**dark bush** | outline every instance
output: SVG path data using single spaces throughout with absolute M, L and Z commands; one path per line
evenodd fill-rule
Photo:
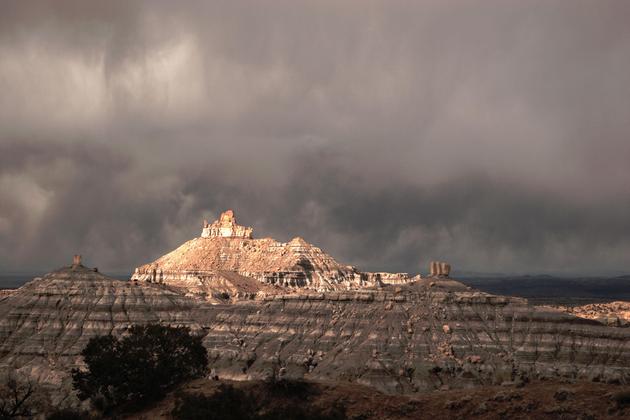
M 255 415 L 256 408 L 250 395 L 230 385 L 221 384 L 216 392 L 210 396 L 205 396 L 201 394 L 184 394 L 179 396 L 172 414 L 174 418 L 181 420 L 246 420 L 258 418 Z
M 137 325 L 130 328 L 130 334 L 120 339 L 110 335 L 92 338 L 82 353 L 88 371 L 72 370 L 73 383 L 80 399 L 90 399 L 95 407 L 105 413 L 111 410 L 126 411 L 133 411 L 162 398 L 166 392 L 181 382 L 203 375 L 207 368 L 207 353 L 201 342 L 201 338 L 190 334 L 190 330 L 185 327 L 170 327 L 153 324 L 143 326 Z
M 331 407 L 324 409 L 318 409 L 310 406 L 307 398 L 310 391 L 314 391 L 315 387 L 304 381 L 281 380 L 264 383 L 256 387 L 249 393 L 229 385 L 221 384 L 216 392 L 208 397 L 201 394 L 179 394 L 175 408 L 172 413 L 173 417 L 178 420 L 199 420 L 204 419 L 213 420 L 217 419 L 234 420 L 339 420 L 346 419 L 345 408 L 340 404 L 335 404 Z
M 48 415 L 47 420 L 86 420 L 92 418 L 88 414 L 80 411 L 75 410 L 68 408 L 64 409 L 60 409 Z
M 302 379 L 277 379 L 273 378 L 264 382 L 264 389 L 267 395 L 277 397 L 279 396 L 287 398 L 305 399 L 308 395 L 313 395 L 318 391 L 316 387 L 312 386 L 312 384 Z
M 626 407 L 630 406 L 630 391 L 621 391 L 614 393 L 611 397 L 611 399 L 616 403 L 618 407 Z

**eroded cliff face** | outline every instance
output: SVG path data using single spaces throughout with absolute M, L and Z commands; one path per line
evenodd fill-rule
M 59 385 L 67 381 L 70 369 L 81 364 L 80 353 L 92 336 L 111 334 L 118 335 L 124 334 L 130 325 L 154 322 L 188 326 L 197 331 L 202 330 L 193 312 L 198 307 L 192 300 L 159 285 L 147 284 L 138 285 L 132 282 L 115 280 L 83 266 L 79 263 L 50 273 L 41 278 L 37 278 L 18 289 L 0 301 L 0 371 L 13 371 L 43 383 Z
M 405 393 L 446 387 L 460 387 L 544 378 L 587 379 L 627 383 L 630 379 L 630 330 L 610 328 L 595 322 L 578 318 L 559 312 L 538 310 L 523 299 L 489 295 L 466 287 L 460 283 L 447 280 L 431 282 L 424 280 L 411 285 L 342 293 L 338 292 L 269 296 L 262 302 L 242 302 L 233 305 L 207 308 L 204 324 L 208 331 L 205 341 L 212 365 L 220 376 L 233 379 L 260 379 L 276 374 L 320 380 L 351 381 L 375 387 L 386 392 Z
M 234 379 L 259 379 L 274 375 L 306 376 L 315 379 L 356 381 L 390 392 L 411 392 L 450 386 L 469 386 L 558 376 L 566 378 L 586 378 L 610 381 L 628 381 L 630 365 L 630 330 L 608 328 L 595 321 L 574 317 L 560 311 L 536 308 L 523 299 L 489 295 L 449 279 L 450 264 L 433 260 L 430 266 L 430 280 L 398 273 L 363 273 L 350 266 L 342 265 L 320 249 L 299 238 L 284 244 L 270 239 L 251 239 L 251 229 L 238 226 L 231 211 L 212 224 L 204 223 L 203 237 L 194 239 L 152 263 L 137 269 L 133 279 L 167 284 L 194 296 L 202 296 L 214 303 L 220 303 L 219 293 L 236 294 L 253 300 L 231 300 L 231 305 L 200 305 L 204 314 L 202 322 L 207 332 L 205 340 L 215 370 L 222 376 Z
M 272 375 L 335 381 L 349 381 L 372 386 L 389 393 L 409 393 L 446 387 L 464 387 L 541 378 L 580 378 L 616 382 L 630 381 L 630 329 L 609 327 L 557 311 L 544 311 L 528 304 L 524 299 L 490 295 L 480 292 L 449 279 L 425 279 L 406 285 L 340 291 L 270 294 L 255 300 L 242 300 L 232 304 L 211 305 L 206 302 L 187 298 L 166 286 L 114 280 L 79 265 L 62 269 L 30 282 L 0 302 L 0 369 L 18 371 L 42 382 L 53 384 L 66 395 L 70 389 L 70 370 L 81 363 L 79 354 L 91 336 L 106 334 L 123 334 L 131 324 L 154 322 L 176 325 L 187 325 L 204 335 L 204 343 L 209 353 L 210 365 L 220 377 L 243 380 L 267 378 Z
M 404 284 L 416 279 L 404 273 L 361 273 L 354 267 L 342 264 L 319 248 L 298 237 L 286 243 L 278 242 L 270 238 L 252 239 L 252 228 L 237 225 L 233 212 L 229 210 L 221 215 L 220 219 L 210 224 L 205 221 L 201 237 L 189 241 L 153 262 L 137 268 L 132 276 L 133 280 L 165 284 L 178 288 L 193 296 L 201 297 L 212 302 L 220 302 L 222 295 L 253 297 L 263 292 L 267 294 L 282 292 L 277 287 L 294 290 L 309 289 L 320 291 L 342 290 L 386 284 Z M 246 279 L 255 280 L 247 285 L 247 290 L 241 289 L 237 283 L 247 284 Z

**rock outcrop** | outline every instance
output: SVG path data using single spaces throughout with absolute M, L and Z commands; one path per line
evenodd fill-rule
M 205 221 L 201 237 L 189 241 L 153 262 L 137 268 L 132 276 L 133 280 L 164 284 L 175 287 L 184 292 L 217 303 L 223 296 L 247 298 L 262 294 L 283 293 L 282 289 L 312 289 L 320 291 L 344 290 L 386 284 L 402 284 L 419 279 L 404 273 L 362 273 L 354 267 L 340 263 L 319 248 L 298 237 L 286 243 L 279 242 L 270 238 L 252 239 L 252 228 L 237 225 L 233 212 L 229 209 L 210 225 Z M 241 289 L 237 283 L 247 285 L 247 289 Z
M 596 320 L 607 325 L 625 327 L 630 325 L 630 302 L 624 301 L 614 301 L 616 302 L 600 303 L 596 303 L 579 306 L 561 306 L 559 309 L 579 317 L 583 318 Z
M 366 283 L 370 285 L 400 285 L 410 283 L 421 279 L 420 275 L 411 276 L 410 274 L 406 273 L 373 272 L 365 272 L 361 274 L 366 278 Z
M 225 211 L 227 212 L 222 213 L 219 219 L 211 224 L 204 220 L 204 228 L 203 226 L 201 237 L 218 237 L 235 238 L 252 239 L 253 228 L 241 226 L 236 223 L 236 219 L 232 210 Z
M 450 264 L 444 262 L 430 261 L 430 277 L 449 277 L 451 268 Z
M 122 335 L 130 325 L 141 323 L 159 323 L 188 326 L 199 332 L 201 327 L 193 313 L 197 308 L 195 302 L 160 285 L 140 284 L 112 279 L 99 273 L 94 269 L 84 267 L 77 255 L 72 266 L 65 267 L 35 279 L 16 290 L 0 302 L 0 371 L 14 371 L 43 383 L 59 385 L 66 382 L 70 369 L 81 364 L 80 353 L 92 336 L 109 334 Z
M 0 301 L 16 292 L 15 289 L 0 289 Z

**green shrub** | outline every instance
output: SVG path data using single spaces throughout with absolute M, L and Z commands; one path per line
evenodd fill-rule
M 153 324 L 144 326 L 136 325 L 129 329 L 130 334 L 119 339 L 109 335 L 92 338 L 83 351 L 82 355 L 87 366 L 87 371 L 74 369 L 72 373 L 74 386 L 80 399 L 90 399 L 95 407 L 105 413 L 112 410 L 125 411 L 133 411 L 162 398 L 166 392 L 181 382 L 204 375 L 207 368 L 207 353 L 201 342 L 201 337 L 192 335 L 187 327 L 172 327 Z

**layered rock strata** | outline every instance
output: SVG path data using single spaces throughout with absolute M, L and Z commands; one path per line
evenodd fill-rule
M 133 280 L 165 284 L 175 287 L 190 294 L 216 303 L 227 293 L 230 297 L 277 293 L 279 289 L 266 287 L 271 286 L 294 290 L 311 289 L 321 291 L 344 290 L 386 284 L 402 284 L 418 279 L 405 273 L 362 273 L 354 267 L 342 264 L 319 248 L 298 237 L 286 243 L 279 242 L 270 238 L 252 239 L 252 229 L 237 225 L 233 212 L 229 210 L 221 215 L 219 219 L 211 224 L 205 222 L 201 237 L 189 241 L 153 262 L 137 268 L 132 276 Z M 247 290 L 239 290 L 233 278 L 249 285 Z M 247 284 L 247 279 L 254 280 Z
M 15 292 L 15 289 L 0 289 L 0 301 L 7 297 L 11 295 Z
M 448 387 L 466 387 L 485 384 L 516 383 L 536 378 L 588 379 L 613 382 L 630 381 L 630 330 L 610 328 L 593 321 L 581 319 L 556 311 L 540 311 L 522 299 L 491 295 L 467 288 L 460 283 L 449 280 L 434 282 L 423 280 L 410 285 L 358 291 L 276 295 L 266 297 L 263 302 L 240 302 L 234 305 L 207 308 L 205 323 L 208 333 L 204 342 L 209 352 L 212 365 L 221 377 L 236 379 L 258 379 L 275 375 L 337 381 L 351 381 L 376 387 L 386 392 L 404 393 Z
M 564 306 L 559 307 L 559 309 L 566 312 L 582 318 L 591 319 L 596 320 L 607 325 L 625 327 L 630 326 L 630 302 L 624 301 L 614 301 L 616 302 L 602 303 L 596 303 L 579 306 L 570 307 Z
M 62 268 L 30 282 L 19 288 L 0 302 L 0 371 L 17 372 L 40 382 L 59 385 L 67 379 L 70 369 L 81 364 L 80 353 L 92 336 L 111 334 L 123 334 L 130 325 L 155 322 L 176 325 L 190 326 L 193 330 L 202 331 L 193 313 L 196 309 L 195 302 L 162 286 L 150 284 L 136 284 L 132 282 L 115 280 L 83 266 L 77 256 L 72 266 Z
M 361 274 L 365 277 L 367 284 L 374 285 L 400 285 L 410 283 L 421 279 L 420 275 L 411 276 L 410 274 L 406 273 L 373 272 L 365 272 Z
M 187 325 L 204 334 L 204 343 L 209 353 L 210 365 L 221 378 L 242 379 L 260 379 L 272 376 L 303 377 L 316 380 L 348 381 L 369 385 L 390 393 L 408 393 L 439 388 L 517 382 L 537 378 L 583 378 L 612 382 L 630 382 L 630 329 L 607 327 L 597 322 L 575 317 L 559 311 L 546 311 L 527 304 L 526 300 L 482 293 L 455 281 L 423 279 L 408 285 L 365 288 L 361 290 L 270 294 L 259 300 L 243 300 L 233 304 L 212 305 L 183 297 L 166 286 L 113 280 L 81 265 L 72 265 L 30 282 L 0 303 L 0 368 L 18 371 L 44 382 L 62 384 L 61 390 L 69 390 L 69 371 L 80 363 L 79 353 L 91 336 L 103 334 L 123 334 L 132 323 L 160 322 L 175 325 Z
M 235 238 L 252 239 L 253 228 L 241 226 L 237 224 L 236 219 L 232 210 L 225 211 L 227 212 L 222 213 L 219 219 L 211 224 L 204 220 L 204 225 L 202 231 L 201 237 L 222 237 Z

